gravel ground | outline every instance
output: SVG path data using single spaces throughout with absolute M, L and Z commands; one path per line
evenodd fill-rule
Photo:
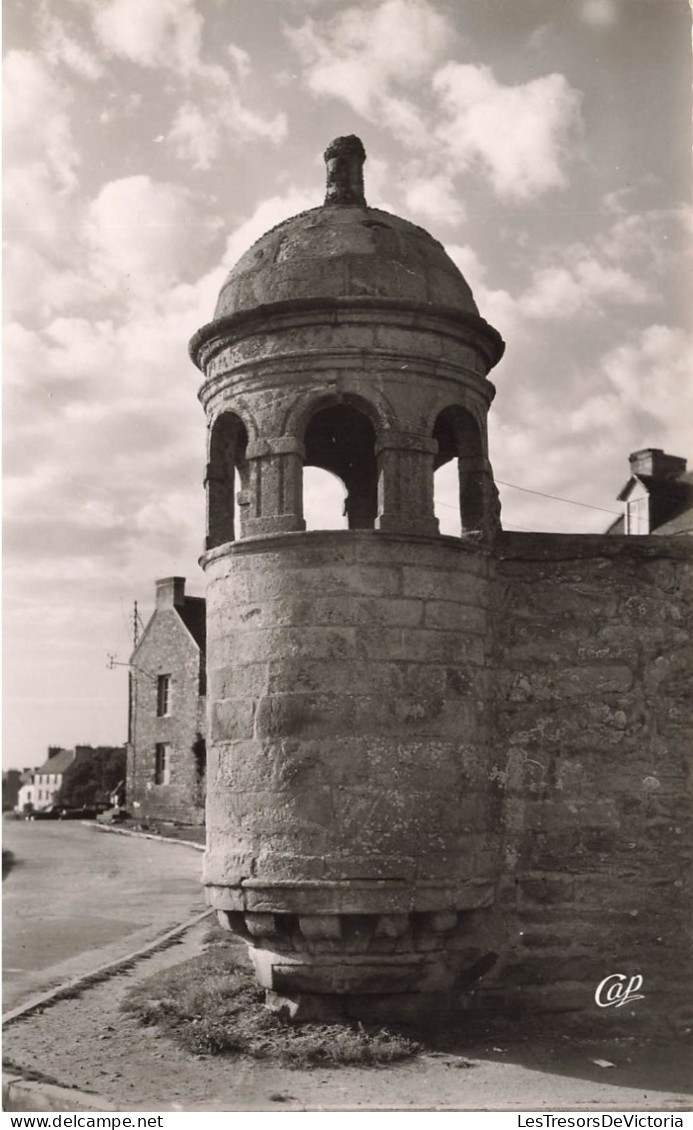
M 79 997 L 64 1000 L 5 1027 L 4 1056 L 7 1069 L 95 1094 L 124 1111 L 429 1110 L 625 1110 L 691 1110 L 691 1098 L 685 1094 L 685 1071 L 669 1048 L 638 1048 L 626 1040 L 597 1045 L 577 1045 L 572 1041 L 507 1040 L 501 1044 L 468 1044 L 389 1067 L 291 1070 L 248 1059 L 193 1056 L 182 1051 L 154 1028 L 144 1028 L 118 1010 L 124 994 L 132 983 L 199 953 L 209 926 L 205 923 L 190 930 L 182 942 L 138 962 L 135 968 L 85 990 Z M 616 1065 L 604 1070 L 592 1062 L 601 1057 Z

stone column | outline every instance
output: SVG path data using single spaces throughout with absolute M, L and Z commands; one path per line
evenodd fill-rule
M 249 445 L 246 454 L 248 466 L 248 486 L 242 501 L 244 513 L 242 536 L 247 537 L 297 530 L 305 530 L 302 502 L 302 469 L 305 451 L 303 444 L 293 436 L 282 436 L 257 441 Z
M 438 535 L 438 522 L 434 515 L 433 498 L 433 469 L 434 457 L 438 450 L 438 442 L 429 437 L 413 433 L 390 430 L 381 437 L 376 448 L 379 468 L 378 481 L 378 517 L 376 523 L 378 529 L 389 532 L 433 536 Z
M 491 468 L 487 458 L 476 455 L 458 458 L 459 476 L 459 493 L 461 528 L 462 534 L 480 530 L 491 532 L 500 526 L 500 506 Z
M 206 548 L 209 549 L 234 539 L 236 535 L 234 520 L 234 489 L 233 470 L 229 478 L 227 464 L 218 462 L 207 463 L 205 480 L 206 502 L 207 513 L 206 518 Z

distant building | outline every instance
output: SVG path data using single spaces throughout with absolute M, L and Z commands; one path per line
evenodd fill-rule
M 76 755 L 75 750 L 69 750 L 56 746 L 48 747 L 48 758 L 38 769 L 25 771 L 30 778 L 19 790 L 16 806 L 18 811 L 23 811 L 29 804 L 35 809 L 44 809 L 52 805 L 62 784 L 65 772 L 75 759 Z
M 24 812 L 27 808 L 31 808 L 35 807 L 34 777 L 35 770 L 31 769 L 25 769 L 22 773 L 21 782 L 16 802 L 14 807 L 16 812 Z
M 97 803 L 108 803 L 109 796 L 112 791 L 109 778 L 119 770 L 122 779 L 125 752 L 124 747 L 77 745 L 74 750 L 53 746 L 48 748 L 48 758 L 38 769 L 25 769 L 21 775 L 21 785 L 14 805 L 15 811 L 22 812 L 29 806 L 33 809 L 45 809 L 56 803 L 92 806 Z M 64 795 L 58 800 L 58 794 L 63 787 L 72 795 L 66 800 Z M 120 785 L 121 792 L 124 783 L 121 778 Z
M 127 776 L 127 804 L 133 814 L 145 820 L 166 820 L 191 824 L 204 824 L 206 750 L 205 743 L 205 604 L 204 598 L 185 596 L 185 578 L 171 577 L 156 581 L 156 607 L 131 658 L 130 687 L 130 713 Z
M 631 476 L 617 498 L 624 504 L 624 513 L 607 530 L 607 534 L 632 535 L 693 535 L 693 473 L 687 471 L 687 461 L 683 458 L 666 454 L 661 449 L 647 448 L 633 453 L 629 456 Z

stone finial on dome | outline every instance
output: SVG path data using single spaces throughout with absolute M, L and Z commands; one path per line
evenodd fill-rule
M 360 138 L 354 135 L 335 138 L 325 150 L 324 157 L 326 164 L 326 188 L 325 205 L 352 205 L 367 207 L 364 192 L 363 165 L 366 159 L 366 153 Z

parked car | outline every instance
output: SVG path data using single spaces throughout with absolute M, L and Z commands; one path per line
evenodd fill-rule
M 26 814 L 25 819 L 32 820 L 57 819 L 61 820 L 70 819 L 95 819 L 97 815 L 98 811 L 96 806 L 70 806 L 53 804 L 41 809 L 34 809 L 29 813 Z
M 61 807 L 55 805 L 50 805 L 40 809 L 35 808 L 32 812 L 28 814 L 26 818 L 31 821 L 37 820 L 58 819 L 60 818 Z

